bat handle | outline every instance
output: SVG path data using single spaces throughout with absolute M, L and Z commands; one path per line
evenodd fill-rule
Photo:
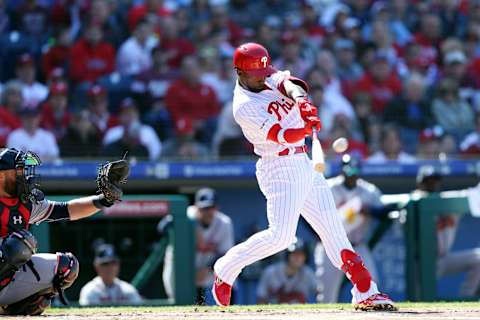
M 318 140 L 318 133 L 316 128 L 314 126 L 312 129 L 312 139 L 314 140 Z

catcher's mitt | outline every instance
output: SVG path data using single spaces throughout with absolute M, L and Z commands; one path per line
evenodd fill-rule
M 98 190 L 98 194 L 99 193 L 103 194 L 105 200 L 104 202 L 109 206 L 113 205 L 116 201 L 120 201 L 123 194 L 121 184 L 125 184 L 130 171 L 129 165 L 125 157 L 123 159 L 111 162 L 108 162 L 99 166 L 96 181 Z

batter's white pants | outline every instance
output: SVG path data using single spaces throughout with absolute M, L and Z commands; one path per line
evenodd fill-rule
M 331 191 L 323 175 L 314 171 L 310 160 L 306 154 L 297 154 L 288 156 L 261 159 L 257 161 L 256 174 L 259 186 L 267 201 L 267 217 L 269 224 L 268 228 L 253 235 L 244 242 L 233 247 L 221 258 L 214 264 L 214 269 L 219 278 L 231 285 L 245 266 L 274 254 L 285 249 L 294 241 L 300 213 L 317 233 L 325 247 L 327 255 L 334 266 L 340 270 L 342 263 L 340 254 L 343 249 L 353 250 L 337 212 Z M 376 285 L 373 281 L 369 291 L 362 293 L 354 287 L 352 291 L 353 297 L 351 302 L 355 303 L 361 301 L 378 292 Z

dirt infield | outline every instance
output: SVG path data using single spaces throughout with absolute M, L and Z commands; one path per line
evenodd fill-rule
M 301 307 L 284 305 L 285 306 L 250 306 L 227 308 L 222 309 L 209 307 L 153 307 L 119 308 L 53 309 L 48 311 L 46 315 L 35 317 L 28 317 L 29 320 L 40 319 L 44 320 L 63 319 L 71 320 L 82 319 L 116 320 L 125 319 L 134 320 L 139 319 L 176 320 L 195 319 L 204 320 L 290 320 L 294 319 L 311 320 L 355 320 L 360 319 L 377 320 L 399 319 L 403 320 L 418 319 L 447 319 L 451 320 L 480 319 L 480 304 L 446 304 L 418 305 L 407 304 L 403 307 L 400 303 L 400 311 L 388 313 L 384 312 L 378 313 L 353 311 L 350 306 L 340 305 L 335 307 L 329 306 L 305 305 Z M 19 317 L 1 317 L 1 319 L 19 319 Z

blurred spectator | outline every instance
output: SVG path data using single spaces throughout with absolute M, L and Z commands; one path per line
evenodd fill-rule
M 325 146 L 329 146 L 337 139 L 342 137 L 347 139 L 348 143 L 348 147 L 347 152 L 348 152 L 356 157 L 363 159 L 367 157 L 369 153 L 368 145 L 361 141 L 358 132 L 354 132 L 355 127 L 350 119 L 342 114 L 339 114 L 334 117 L 333 124 L 330 134 L 328 135 L 328 139 L 321 139 Z M 337 156 L 333 149 L 330 148 L 325 151 L 327 155 L 333 157 Z
M 7 5 L 6 0 L 1 0 L 0 3 L 0 32 L 1 34 L 5 34 L 10 28 L 10 25 L 11 23 L 9 14 L 7 10 Z
M 287 303 L 289 304 L 313 302 L 317 287 L 317 283 L 314 272 L 306 263 L 308 256 L 308 251 L 306 246 L 302 240 L 297 239 L 295 243 L 292 244 L 287 248 L 285 261 L 280 261 L 269 266 L 264 270 L 260 278 L 257 288 L 257 304 L 270 304 Z
M 204 145 L 196 141 L 194 137 L 195 133 L 192 127 L 192 123 L 187 119 L 178 119 L 175 125 L 175 135 L 166 141 L 162 148 L 162 157 L 183 160 L 208 158 L 211 155 L 208 148 Z
M 251 145 L 243 136 L 240 126 L 234 120 L 232 109 L 232 103 L 228 102 L 223 108 L 219 116 L 217 129 L 213 138 L 212 151 L 213 155 L 222 157 L 237 156 L 243 156 L 252 155 L 253 149 L 252 151 Z
M 404 54 L 403 58 L 398 60 L 396 67 L 396 71 L 402 80 L 407 79 L 414 73 L 418 73 L 424 77 L 424 82 L 426 89 L 430 89 L 431 86 L 434 85 L 440 76 L 440 71 L 437 65 L 433 63 L 426 57 L 422 56 L 422 48 L 419 44 L 414 42 L 410 42 L 405 46 L 404 50 Z
M 35 108 L 48 97 L 48 90 L 46 86 L 36 81 L 36 69 L 35 62 L 33 58 L 30 54 L 26 53 L 19 56 L 17 60 L 16 70 L 16 74 L 18 81 L 22 84 L 22 88 L 23 104 L 29 107 Z
M 57 141 L 61 140 L 67 129 L 71 120 L 71 115 L 68 109 L 68 87 L 66 83 L 62 82 L 52 83 L 50 87 L 50 94 L 47 102 L 42 105 L 41 110 L 41 119 L 40 126 L 51 132 L 55 135 Z
M 119 48 L 117 56 L 117 69 L 122 75 L 133 76 L 145 71 L 150 68 L 152 63 L 151 58 L 151 49 L 156 46 L 157 40 L 153 35 L 152 24 L 146 20 L 140 20 L 137 24 L 132 34 Z
M 164 17 L 161 21 L 162 32 L 160 42 L 160 48 L 167 54 L 168 58 L 168 63 L 170 67 L 175 68 L 179 68 L 181 65 L 184 58 L 191 54 L 195 53 L 195 47 L 193 43 L 185 37 L 179 34 L 178 26 L 178 22 L 172 17 Z
M 457 138 L 462 138 L 463 136 L 474 128 L 474 113 L 469 104 L 461 100 L 459 93 L 458 83 L 454 79 L 444 78 L 439 84 L 437 93 L 432 105 L 432 112 L 437 123 L 446 131 L 457 136 Z
M 349 154 L 344 154 L 341 163 L 341 174 L 327 180 L 328 184 L 332 190 L 335 204 L 348 237 L 354 249 L 362 258 L 363 262 L 370 272 L 373 279 L 378 279 L 378 274 L 373 255 L 368 245 L 368 240 L 374 224 L 374 218 L 383 218 L 392 208 L 383 204 L 381 200 L 382 193 L 377 186 L 361 178 L 361 165 L 358 158 Z M 328 259 L 325 247 L 321 242 L 318 242 L 315 249 L 315 259 L 316 273 L 319 290 L 318 291 L 317 301 L 323 303 L 333 303 L 338 302 L 339 296 L 344 278 L 343 273 L 332 265 Z
M 355 113 L 356 117 L 355 121 L 353 125 L 354 129 L 353 130 L 358 133 L 359 140 L 364 141 L 368 146 L 371 142 L 370 132 L 372 123 L 376 121 L 376 117 L 371 112 L 372 108 L 371 99 L 369 94 L 363 92 L 359 92 L 354 96 L 352 100 Z
M 373 107 L 373 112 L 380 115 L 382 114 L 386 105 L 396 96 L 401 93 L 401 83 L 396 74 L 392 69 L 387 55 L 382 52 L 376 52 L 374 59 L 368 67 L 368 70 L 365 74 L 356 84 L 354 88 L 354 93 L 359 92 L 365 92 L 371 95 Z
M 0 108 L 0 147 L 4 147 L 6 143 L 7 136 L 15 129 L 19 128 L 21 124 L 19 119 L 17 115 L 18 106 L 22 104 L 21 87 L 14 83 L 6 84 L 5 90 L 2 92 L 2 96 Z
M 52 71 L 56 68 L 66 68 L 71 61 L 69 61 L 71 47 L 72 43 L 72 39 L 70 33 L 70 29 L 65 27 L 58 30 L 54 42 L 43 49 L 42 60 L 42 70 L 45 75 L 50 75 Z
M 425 98 L 425 87 L 424 78 L 418 74 L 411 74 L 404 85 L 403 94 L 399 97 L 394 99 L 386 106 L 384 116 L 383 118 L 385 122 L 391 122 L 397 124 L 401 131 L 402 139 L 410 149 L 408 151 L 413 152 L 415 151 L 417 138 L 421 130 L 433 124 L 433 116 L 430 107 L 430 105 Z
M 371 25 L 371 41 L 374 45 L 377 51 L 383 53 L 387 58 L 389 63 L 393 66 L 397 61 L 398 52 L 397 54 L 397 48 L 393 42 L 392 36 L 390 30 L 387 20 L 384 20 L 376 16 Z M 376 2 L 374 6 L 380 4 L 383 2 Z M 385 10 L 387 9 L 386 4 L 383 4 Z
M 212 6 L 211 11 L 212 15 L 210 21 L 211 26 L 211 30 L 213 34 L 225 34 L 226 39 L 232 47 L 236 47 L 241 44 L 240 41 L 243 37 L 243 31 L 241 27 L 237 25 L 234 21 L 230 19 L 226 5 L 218 4 L 220 5 Z M 271 13 L 273 8 L 269 8 L 267 12 Z M 269 0 L 265 1 L 269 3 Z
M 454 80 L 458 83 L 459 87 L 459 95 L 463 100 L 467 101 L 474 102 L 476 93 L 475 90 L 480 87 L 480 80 L 471 74 L 473 72 L 467 72 L 469 63 L 463 51 L 455 49 L 446 53 L 444 57 L 444 61 L 443 74 L 444 78 L 448 78 Z
M 58 159 L 59 155 L 59 149 L 54 135 L 50 132 L 39 127 L 40 121 L 40 110 L 28 108 L 24 107 L 20 112 L 22 124 L 20 128 L 16 129 L 10 133 L 7 139 L 7 148 L 15 148 L 24 152 L 29 151 L 35 152 L 45 162 L 51 162 Z
M 78 83 L 86 81 L 93 82 L 102 76 L 110 73 L 114 70 L 115 60 L 115 49 L 107 42 L 103 40 L 103 31 L 101 26 L 97 23 L 91 22 L 85 29 L 81 38 L 75 42 L 70 52 L 70 76 L 73 81 Z
M 90 114 L 88 110 L 84 110 L 72 115 L 70 124 L 61 140 L 59 141 L 60 153 L 62 157 L 97 157 L 99 154 L 101 142 L 98 137 L 98 133 L 94 125 L 90 120 Z
M 205 304 L 205 298 L 206 290 L 212 286 L 214 278 L 213 273 L 213 265 L 217 259 L 226 253 L 234 244 L 234 233 L 231 218 L 219 210 L 217 196 L 215 190 L 208 188 L 201 188 L 196 192 L 194 205 L 187 207 L 187 215 L 195 224 L 196 247 L 195 266 L 196 275 L 195 282 L 197 289 L 197 296 L 196 300 L 197 304 Z M 167 294 L 170 298 L 174 297 L 174 289 L 173 277 L 174 273 L 173 264 L 173 248 L 170 244 L 166 249 L 163 276 L 163 280 Z M 160 222 L 158 226 L 160 234 L 165 232 L 162 228 L 162 223 Z
M 422 131 L 421 132 L 418 137 L 418 142 L 419 142 L 417 147 L 416 158 L 422 160 L 439 160 L 439 156 L 441 151 L 441 139 L 444 132 L 442 128 L 438 126 L 431 128 L 427 128 Z
M 337 64 L 337 73 L 341 81 L 345 81 L 354 82 L 358 80 L 363 74 L 363 70 L 361 66 L 356 62 L 356 56 L 354 44 L 351 40 L 345 39 L 338 39 L 335 43 L 335 53 Z
M 255 34 L 256 39 L 255 42 L 260 43 L 267 48 L 272 59 L 275 60 L 279 57 L 281 48 L 279 41 L 281 33 L 281 22 L 279 18 L 272 16 L 267 16 L 257 28 Z
M 168 66 L 167 61 L 169 55 L 157 46 L 151 51 L 152 59 L 152 67 L 138 75 L 132 84 L 132 91 L 135 97 L 138 102 L 139 110 L 142 115 L 145 122 L 153 127 L 159 136 L 161 140 L 166 140 L 171 134 L 172 125 L 170 120 L 170 116 L 165 105 L 165 97 L 167 89 L 172 81 L 178 78 L 179 73 Z
M 480 287 L 480 248 L 475 248 L 457 251 L 452 250 L 458 228 L 460 215 L 451 214 L 438 216 L 436 226 L 437 249 L 436 255 L 437 259 L 436 264 L 437 266 L 436 271 L 437 277 L 441 277 L 466 272 L 466 275 L 460 286 L 459 294 L 461 298 L 475 297 Z M 425 197 L 436 195 L 441 191 L 442 175 L 438 169 L 430 165 L 426 165 L 419 168 L 417 175 L 417 189 L 412 192 L 412 196 L 416 198 Z
M 161 150 L 161 143 L 153 128 L 140 122 L 137 106 L 131 98 L 127 98 L 122 101 L 119 110 L 119 125 L 111 128 L 107 130 L 103 139 L 104 149 L 102 153 L 109 156 L 120 155 L 128 151 L 131 156 L 143 157 L 147 156 L 151 160 L 155 160 L 159 157 Z M 145 150 L 147 151 L 145 155 Z
M 236 77 L 234 70 L 232 67 L 232 56 L 226 52 L 219 52 L 213 48 L 205 48 L 200 54 L 200 60 L 203 67 L 203 72 L 201 78 L 202 83 L 212 87 L 219 101 L 222 106 L 232 100 Z
M 381 150 L 377 151 L 371 156 L 366 160 L 370 163 L 376 163 L 380 164 L 388 161 L 395 160 L 401 163 L 407 164 L 415 162 L 415 158 L 409 154 L 402 151 L 403 147 L 402 142 L 400 138 L 400 134 L 399 129 L 395 126 L 390 124 L 386 124 L 383 129 L 381 136 Z
M 285 32 L 281 37 L 281 43 L 282 45 L 280 58 L 273 62 L 273 65 L 279 70 L 289 70 L 293 74 L 303 79 L 311 65 L 311 63 L 305 59 L 302 55 L 299 37 L 295 33 L 291 32 Z
M 201 142 L 210 143 L 215 131 L 216 123 L 215 117 L 219 114 L 220 108 L 217 98 L 212 88 L 201 83 L 200 79 L 201 73 L 197 57 L 189 56 L 182 61 L 181 78 L 173 82 L 166 92 L 165 102 L 168 110 L 174 122 L 181 120 L 191 123 Z
M 156 23 L 160 17 L 170 16 L 171 12 L 169 9 L 164 6 L 164 0 L 146 0 L 133 6 L 132 6 L 128 13 L 128 24 L 130 31 L 134 30 L 136 26 L 139 21 L 145 18 L 149 19 L 151 22 Z
M 98 133 L 98 137 L 102 139 L 105 132 L 110 128 L 117 125 L 118 121 L 117 117 L 109 113 L 108 108 L 108 96 L 106 90 L 102 86 L 98 85 L 93 85 L 88 91 L 88 109 L 90 112 L 90 116 L 92 124 L 94 125 Z
M 103 0 L 91 0 L 88 19 L 101 25 L 104 32 L 104 38 L 117 49 L 126 37 L 128 27 L 125 24 L 124 12 L 122 12 L 124 4 L 119 1 Z
M 480 155 L 480 113 L 476 113 L 475 116 L 475 129 L 471 132 L 465 136 L 465 138 L 461 141 L 460 146 L 460 150 L 464 155 L 469 156 Z
M 11 16 L 12 18 L 12 29 L 22 32 L 34 38 L 38 41 L 44 40 L 48 37 L 49 13 L 47 8 L 39 4 L 39 1 L 35 0 L 26 0 L 20 2 L 20 5 L 16 9 Z M 40 41 L 38 47 L 40 49 Z
M 415 33 L 414 37 L 414 41 L 421 46 L 420 57 L 429 62 L 429 64 L 438 64 L 440 58 L 438 49 L 440 41 L 441 41 L 442 23 L 438 15 L 432 12 L 428 12 L 423 14 L 420 19 L 420 28 L 419 32 Z
M 81 306 L 116 305 L 136 305 L 144 302 L 135 287 L 128 283 L 118 278 L 120 271 L 120 258 L 116 255 L 114 247 L 110 244 L 101 244 L 95 251 L 95 257 L 93 263 L 97 276 L 82 287 L 80 292 L 79 303 Z

